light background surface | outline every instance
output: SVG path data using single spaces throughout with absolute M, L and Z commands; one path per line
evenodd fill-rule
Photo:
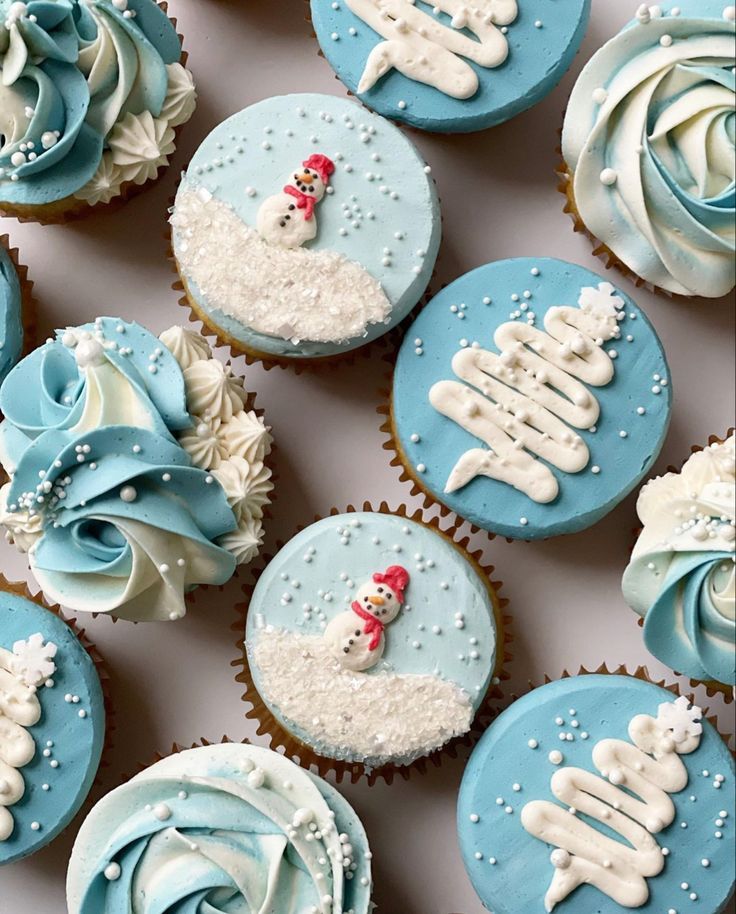
M 45 326 L 76 324 L 106 313 L 140 320 L 157 332 L 188 317 L 170 288 L 172 278 L 166 258 L 165 211 L 179 172 L 208 131 L 232 112 L 272 94 L 311 91 L 345 94 L 312 40 L 303 0 L 171 0 L 171 13 L 178 17 L 200 92 L 200 107 L 184 134 L 172 168 L 161 183 L 119 211 L 60 228 L 1 222 L 31 270 Z M 604 273 L 585 238 L 574 235 L 553 175 L 561 116 L 574 77 L 590 54 L 633 14 L 637 1 L 596 0 L 584 48 L 560 87 L 543 104 L 505 125 L 477 135 L 446 137 L 411 134 L 436 176 L 443 205 L 444 235 L 434 288 L 487 261 L 520 255 L 561 257 Z M 114 748 L 96 795 L 177 742 L 253 736 L 230 665 L 235 656 L 232 607 L 239 597 L 239 582 L 233 581 L 220 593 L 203 590 L 181 623 L 132 626 L 102 618 L 82 621 L 108 661 L 117 716 Z M 619 588 L 636 521 L 633 495 L 592 531 L 533 545 L 473 537 L 496 570 L 514 617 L 510 691 L 583 665 L 646 663 L 657 677 L 668 672 L 646 652 L 634 614 L 623 604 Z M 278 499 L 268 531 L 268 548 L 320 513 L 369 500 L 409 503 L 409 492 L 389 465 L 375 409 L 385 366 L 376 355 L 319 375 L 247 367 L 246 384 L 256 391 L 277 439 Z M 463 870 L 455 836 L 455 803 L 466 754 L 407 782 L 343 787 L 366 825 L 375 853 L 375 900 L 384 914 L 479 914 L 483 911 Z M 733 423 L 734 310 L 728 301 L 675 303 L 640 290 L 610 274 L 645 309 L 660 334 L 670 363 L 675 393 L 673 423 L 656 469 L 681 462 L 691 447 Z M 65 869 L 77 823 L 45 851 L 0 871 L 0 914 L 63 914 Z M 27 576 L 24 558 L 2 542 L 0 571 L 15 579 Z M 708 700 L 700 689 L 699 700 L 721 712 L 722 729 L 733 729 L 733 712 Z

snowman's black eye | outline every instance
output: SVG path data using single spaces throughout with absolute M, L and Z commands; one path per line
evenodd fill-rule
M 309 176 L 311 173 L 310 169 L 308 168 L 306 168 L 304 173 Z
M 382 587 L 379 587 L 378 589 L 378 593 L 381 594 L 384 592 Z

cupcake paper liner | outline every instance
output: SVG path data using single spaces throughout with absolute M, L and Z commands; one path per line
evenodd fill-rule
M 111 766 L 111 755 L 114 745 L 114 735 L 116 728 L 115 712 L 112 698 L 111 679 L 106 663 L 95 644 L 88 636 L 86 628 L 79 626 L 76 618 L 63 612 L 60 606 L 51 602 L 41 593 L 34 595 L 26 582 L 9 580 L 0 571 L 0 592 L 8 592 L 25 599 L 56 616 L 70 628 L 92 661 L 98 675 L 102 690 L 105 715 L 105 735 L 101 758 L 92 788 L 99 786 L 101 782 L 101 771 Z M 91 804 L 88 797 L 83 804 L 78 816 L 85 812 Z M 68 828 L 74 826 L 72 821 Z
M 331 771 L 339 784 L 346 776 L 354 784 L 364 777 L 371 786 L 381 779 L 390 785 L 397 773 L 407 781 L 413 773 L 425 773 L 430 764 L 439 767 L 444 757 L 457 758 L 459 747 L 472 747 L 488 724 L 498 713 L 497 703 L 504 697 L 500 685 L 510 678 L 505 666 L 512 660 L 512 617 L 507 611 L 509 600 L 499 594 L 503 583 L 492 579 L 496 567 L 483 563 L 481 550 L 469 552 L 469 537 L 460 537 L 459 522 L 443 526 L 437 517 L 428 518 L 421 509 L 411 512 L 403 503 L 393 510 L 384 500 L 377 508 L 367 501 L 359 509 L 350 504 L 343 510 L 331 508 L 328 517 L 359 510 L 397 516 L 423 524 L 432 529 L 449 542 L 468 560 L 486 586 L 493 605 L 497 637 L 497 656 L 491 684 L 467 733 L 450 741 L 440 748 L 406 765 L 387 764 L 377 768 L 368 769 L 360 762 L 348 762 L 319 755 L 281 726 L 256 689 L 248 660 L 245 642 L 245 629 L 250 603 L 259 579 L 274 556 L 264 555 L 258 568 L 252 570 L 252 579 L 243 589 L 245 600 L 235 606 L 236 619 L 231 628 L 236 635 L 237 658 L 230 664 L 238 671 L 234 679 L 246 688 L 241 698 L 250 706 L 244 717 L 258 722 L 257 736 L 268 735 L 270 748 L 282 752 L 303 767 L 317 771 L 323 779 Z M 309 524 L 299 525 L 294 535 L 305 529 Z M 277 553 L 286 543 L 278 542 L 275 547 Z M 312 522 L 317 522 L 325 518 L 316 515 Z
M 727 684 L 718 682 L 714 680 L 698 680 L 687 677 L 691 688 L 703 686 L 708 697 L 722 696 L 728 705 L 736 699 L 736 687 L 732 687 Z M 730 426 L 723 437 L 713 434 L 709 436 L 706 445 L 692 445 L 688 456 L 683 459 L 679 467 L 668 465 L 664 473 L 680 473 L 683 467 L 691 455 L 700 451 L 713 444 L 724 444 L 727 439 L 736 432 L 736 428 Z M 643 528 L 639 526 L 632 530 L 633 539 L 631 550 L 632 551 Z M 637 615 L 637 624 L 639 628 L 643 628 L 645 619 Z M 675 675 L 684 676 L 680 672 L 674 671 Z
M 13 218 L 22 223 L 38 223 L 43 225 L 64 224 L 85 218 L 93 213 L 113 213 L 120 209 L 131 199 L 158 183 L 171 165 L 170 160 L 168 164 L 163 164 L 158 167 L 156 176 L 139 185 L 132 181 L 125 182 L 121 185 L 120 192 L 107 203 L 99 202 L 92 205 L 73 196 L 69 196 L 57 201 L 41 205 L 13 204 L 0 205 L 0 216 Z M 173 26 L 177 29 L 177 18 L 168 15 L 168 0 L 156 0 L 158 6 L 168 17 Z M 183 49 L 183 36 L 177 31 L 177 35 L 182 45 L 182 54 L 179 62 L 185 67 L 189 53 Z M 182 131 L 187 124 L 174 128 L 176 148 Z

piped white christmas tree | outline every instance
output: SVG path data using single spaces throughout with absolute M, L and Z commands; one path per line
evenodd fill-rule
M 36 633 L 25 641 L 17 641 L 13 646 L 12 653 L 0 646 L 0 841 L 6 841 L 14 831 L 14 820 L 8 808 L 18 802 L 24 795 L 25 785 L 19 769 L 29 764 L 35 754 L 35 743 L 27 728 L 37 724 L 41 716 L 41 706 L 36 693 L 37 687 L 45 683 L 55 672 L 56 666 L 53 660 L 58 650 L 54 643 L 45 643 L 42 634 Z
M 637 908 L 649 899 L 648 877 L 656 876 L 664 867 L 665 857 L 654 836 L 673 822 L 676 811 L 670 795 L 681 791 L 688 784 L 688 773 L 679 756 L 693 752 L 698 748 L 702 732 L 702 711 L 680 696 L 676 701 L 660 704 L 656 718 L 640 714 L 631 720 L 628 730 L 631 743 L 616 739 L 603 739 L 593 748 L 593 761 L 601 776 L 573 766 L 556 770 L 551 780 L 552 791 L 566 808 L 549 801 L 532 801 L 523 807 L 521 818 L 524 828 L 532 835 L 557 848 L 551 855 L 554 874 L 544 900 L 546 912 L 550 912 L 582 884 L 590 884 L 624 907 Z M 620 835 L 626 843 L 609 837 L 582 820 L 576 813 L 585 814 Z

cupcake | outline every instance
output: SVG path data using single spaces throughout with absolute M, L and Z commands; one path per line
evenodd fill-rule
M 126 914 L 130 911 L 257 912 L 280 914 L 368 914 L 371 910 L 371 855 L 364 829 L 350 805 L 331 785 L 276 753 L 249 745 L 226 742 L 180 751 L 152 765 L 102 799 L 87 817 L 74 845 L 67 876 L 68 914 Z
M 105 737 L 105 701 L 94 658 L 86 650 L 71 627 L 56 614 L 23 594 L 22 589 L 8 584 L 0 576 L 0 866 L 33 854 L 50 843 L 71 822 L 89 793 L 99 765 Z
M 623 594 L 626 601 L 642 618 L 645 643 L 649 651 L 666 665 L 696 681 L 704 681 L 712 688 L 724 688 L 729 696 L 736 683 L 736 606 L 734 552 L 736 509 L 735 439 L 732 433 L 726 441 L 714 440 L 706 447 L 693 453 L 679 472 L 670 472 L 647 483 L 640 492 L 637 507 L 642 529 L 623 578 Z
M 435 752 L 455 738 L 466 736 L 504 659 L 503 617 L 497 592 L 488 575 L 454 538 L 420 516 L 353 510 L 314 522 L 288 542 L 262 572 L 250 599 L 245 626 L 245 699 L 255 706 L 248 716 L 257 717 L 275 746 L 286 746 L 286 754 L 326 772 L 391 776 L 393 772 Z
M 425 8 L 410 0 L 311 0 L 311 19 L 322 52 L 349 91 L 378 113 L 426 131 L 460 133 L 483 129 L 506 121 L 542 100 L 556 86 L 571 63 L 583 39 L 590 12 L 590 0 L 556 0 L 552 10 L 546 0 L 480 0 L 466 5 L 455 0 L 439 0 Z
M 484 905 L 497 914 L 529 914 L 553 910 L 570 914 L 622 914 L 634 908 L 644 914 L 693 911 L 715 914 L 723 910 L 734 890 L 734 762 L 724 740 L 689 698 L 645 680 L 643 671 L 636 678 L 628 675 L 580 675 L 552 682 L 525 695 L 494 721 L 474 751 L 463 778 L 458 802 L 458 829 L 463 860 L 474 887 Z
M 0 26 L 0 67 L 2 74 L 0 117 L 4 123 L 4 142 L 0 151 L 0 214 L 31 221 L 58 222 L 85 215 L 100 204 L 123 200 L 157 178 L 175 150 L 177 129 L 191 118 L 195 105 L 195 90 L 174 25 L 154 0 L 29 0 L 25 3 L 4 3 L 4 21 Z
M 564 187 L 577 230 L 585 230 L 599 246 L 596 251 L 636 280 L 670 294 L 714 298 L 726 295 L 734 289 L 734 221 L 736 215 L 733 131 L 731 127 L 734 103 L 734 23 L 736 8 L 718 0 L 678 0 L 677 5 L 640 6 L 635 19 L 593 56 L 581 74 L 569 100 L 562 138 Z
M 205 325 L 236 352 L 277 362 L 335 357 L 377 338 L 401 321 L 422 297 L 433 270 L 440 241 L 439 205 L 432 177 L 411 142 L 395 127 L 346 100 L 324 95 L 308 94 L 270 98 L 232 116 L 213 131 L 197 151 L 179 187 L 171 217 L 173 254 L 185 295 L 183 301 Z
M 579 531 L 594 524 L 614 508 L 646 474 L 660 451 L 669 423 L 672 397 L 666 360 L 660 342 L 645 315 L 627 295 L 584 268 L 554 259 L 524 258 L 496 262 L 474 270 L 449 285 L 428 304 L 408 330 L 396 361 L 387 430 L 405 479 L 412 482 L 414 490 L 482 528 L 510 538 L 536 539 Z
M 0 519 L 13 543 L 29 556 L 31 570 L 48 598 L 78 611 L 101 613 L 133 621 L 178 619 L 185 614 L 185 595 L 199 584 L 222 584 L 259 552 L 263 517 L 272 487 L 267 459 L 271 438 L 241 380 L 214 358 L 201 335 L 174 326 L 159 340 L 140 325 L 112 318 L 99 318 L 93 323 L 62 331 L 13 368 L 0 389 L 0 408 L 7 419 L 0 427 L 0 463 L 12 481 L 0 490 Z
M 32 295 L 32 284 L 27 278 L 27 268 L 18 264 L 17 250 L 10 249 L 8 235 L 0 236 L 0 383 L 20 357 L 29 337 L 33 335 L 35 316 Z

